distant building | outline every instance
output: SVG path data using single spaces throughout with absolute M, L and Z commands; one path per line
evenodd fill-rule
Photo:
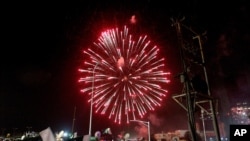
M 233 124 L 250 124 L 250 104 L 246 102 L 240 102 L 238 103 L 234 106 L 231 108 L 231 113 L 230 111 L 231 117 L 233 120 Z

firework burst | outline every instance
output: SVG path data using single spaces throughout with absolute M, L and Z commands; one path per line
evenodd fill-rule
M 165 66 L 164 63 L 164 58 L 159 58 L 159 47 L 151 45 L 150 40 L 147 39 L 147 36 L 140 36 L 137 40 L 133 40 L 132 35 L 130 35 L 126 26 L 124 28 L 121 32 L 118 28 L 108 30 L 102 33 L 96 42 L 93 43 L 93 47 L 89 48 L 84 51 L 84 55 L 87 56 L 82 68 L 78 70 L 84 75 L 78 80 L 83 83 L 84 88 L 80 91 L 87 94 L 90 96 L 89 103 L 91 100 L 91 96 L 93 91 L 93 104 L 96 113 L 107 114 L 110 119 L 114 119 L 115 122 L 120 124 L 122 120 L 128 123 L 131 119 L 135 119 L 138 117 L 142 118 L 149 110 L 151 111 L 160 106 L 163 99 L 167 94 L 166 85 L 169 81 L 167 77 L 170 73 L 164 71 Z

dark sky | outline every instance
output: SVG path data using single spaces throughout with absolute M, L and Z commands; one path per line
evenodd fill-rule
M 0 128 L 24 130 L 29 126 L 38 131 L 50 127 L 55 130 L 71 130 L 74 107 L 76 107 L 76 123 L 75 128 L 79 133 L 87 134 L 88 130 L 89 110 L 89 106 L 84 95 L 79 92 L 81 88 L 77 81 L 80 76 L 78 69 L 82 61 L 82 50 L 91 45 L 94 40 L 98 37 L 103 29 L 129 24 L 129 20 L 132 15 L 136 15 L 138 21 L 135 26 L 139 32 L 148 34 L 154 42 L 165 48 L 163 50 L 166 56 L 169 69 L 173 76 L 181 72 L 181 66 L 176 37 L 175 28 L 171 26 L 172 23 L 170 18 L 177 18 L 186 17 L 184 22 L 188 25 L 192 26 L 197 32 L 201 33 L 207 30 L 207 38 L 205 48 L 205 53 L 212 90 L 214 96 L 220 99 L 220 109 L 222 113 L 226 113 L 233 104 L 242 100 L 249 101 L 250 82 L 249 67 L 250 38 L 249 25 L 249 7 L 246 0 L 240 0 L 235 3 L 230 1 L 222 2 L 201 1 L 194 0 L 186 1 L 178 0 L 174 2 L 168 2 L 148 0 L 140 0 L 136 2 L 131 0 L 115 2 L 109 0 L 103 1 L 91 1 L 72 2 L 70 1 L 60 2 L 15 2 L 2 5 L 3 9 L 1 16 L 2 21 L 1 32 L 2 43 L 1 47 L 0 104 Z M 186 127 L 185 112 L 169 96 L 162 108 L 157 111 L 160 113 L 153 113 L 163 120 L 166 125 L 163 126 L 159 129 L 165 131 Z M 100 130 L 109 126 L 112 122 L 108 121 L 105 117 L 100 118 L 94 115 L 95 126 L 93 130 Z M 178 79 L 172 78 L 169 88 L 170 95 L 181 92 L 182 87 Z M 127 129 L 128 125 L 123 127 L 119 126 L 123 131 Z M 175 120 L 179 120 L 176 124 Z

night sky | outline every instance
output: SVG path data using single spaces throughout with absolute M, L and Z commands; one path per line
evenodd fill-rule
M 152 121 L 152 131 L 159 132 L 187 128 L 186 112 L 176 103 L 171 99 L 171 95 L 182 92 L 182 85 L 174 76 L 180 73 L 182 69 L 177 42 L 175 28 L 171 26 L 171 18 L 185 18 L 184 22 L 200 33 L 207 31 L 207 38 L 204 51 L 207 62 L 208 74 L 213 96 L 219 99 L 220 116 L 225 117 L 230 107 L 237 102 L 250 101 L 249 91 L 250 87 L 250 54 L 249 7 L 246 0 L 239 0 L 235 3 L 229 1 L 223 2 L 201 1 L 192 0 L 186 1 L 178 0 L 174 2 L 146 0 L 140 0 L 136 2 L 129 0 L 123 0 L 115 2 L 109 0 L 103 1 L 96 1 L 85 0 L 80 2 L 63 1 L 53 2 L 10 2 L 3 5 L 1 28 L 2 39 L 1 46 L 0 97 L 0 125 L 1 131 L 14 129 L 25 130 L 30 127 L 37 132 L 50 126 L 54 131 L 65 130 L 71 131 L 74 110 L 76 106 L 76 120 L 74 130 L 81 134 L 88 134 L 89 106 L 87 102 L 87 96 L 80 93 L 81 87 L 77 81 L 80 77 L 78 69 L 83 61 L 82 50 L 91 45 L 99 37 L 101 32 L 107 28 L 120 27 L 130 24 L 129 20 L 134 14 L 138 21 L 134 27 L 139 33 L 146 34 L 157 44 L 162 47 L 162 51 L 166 56 L 166 63 L 172 75 L 169 87 L 169 95 L 160 108 L 144 117 Z M 110 127 L 122 130 L 128 130 L 130 125 L 116 125 L 104 116 L 94 115 L 93 130 L 101 130 Z M 153 119 L 160 121 L 155 123 Z M 163 123 L 160 127 L 157 123 Z

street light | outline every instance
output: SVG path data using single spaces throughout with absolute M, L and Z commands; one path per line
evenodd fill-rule
M 92 122 L 92 118 L 93 106 L 93 102 L 94 88 L 95 75 L 95 71 L 99 63 L 97 62 L 93 69 L 93 73 L 92 86 L 91 101 L 90 107 L 91 105 L 90 109 L 90 113 L 89 128 L 89 140 L 91 140 L 91 134 Z
M 148 121 L 135 120 L 131 120 L 129 121 L 135 122 L 139 122 L 146 126 L 147 126 L 148 130 L 148 141 L 151 141 L 150 136 L 150 122 Z
M 93 70 L 92 74 L 93 72 L 92 86 L 91 101 L 90 113 L 89 128 L 89 140 L 91 140 L 92 121 L 93 105 L 94 88 L 95 76 L 95 71 L 97 67 L 100 63 L 103 63 L 101 62 L 96 62 L 95 66 L 94 66 Z M 124 66 L 124 59 L 125 58 L 121 57 L 117 60 L 117 67 L 120 68 Z

